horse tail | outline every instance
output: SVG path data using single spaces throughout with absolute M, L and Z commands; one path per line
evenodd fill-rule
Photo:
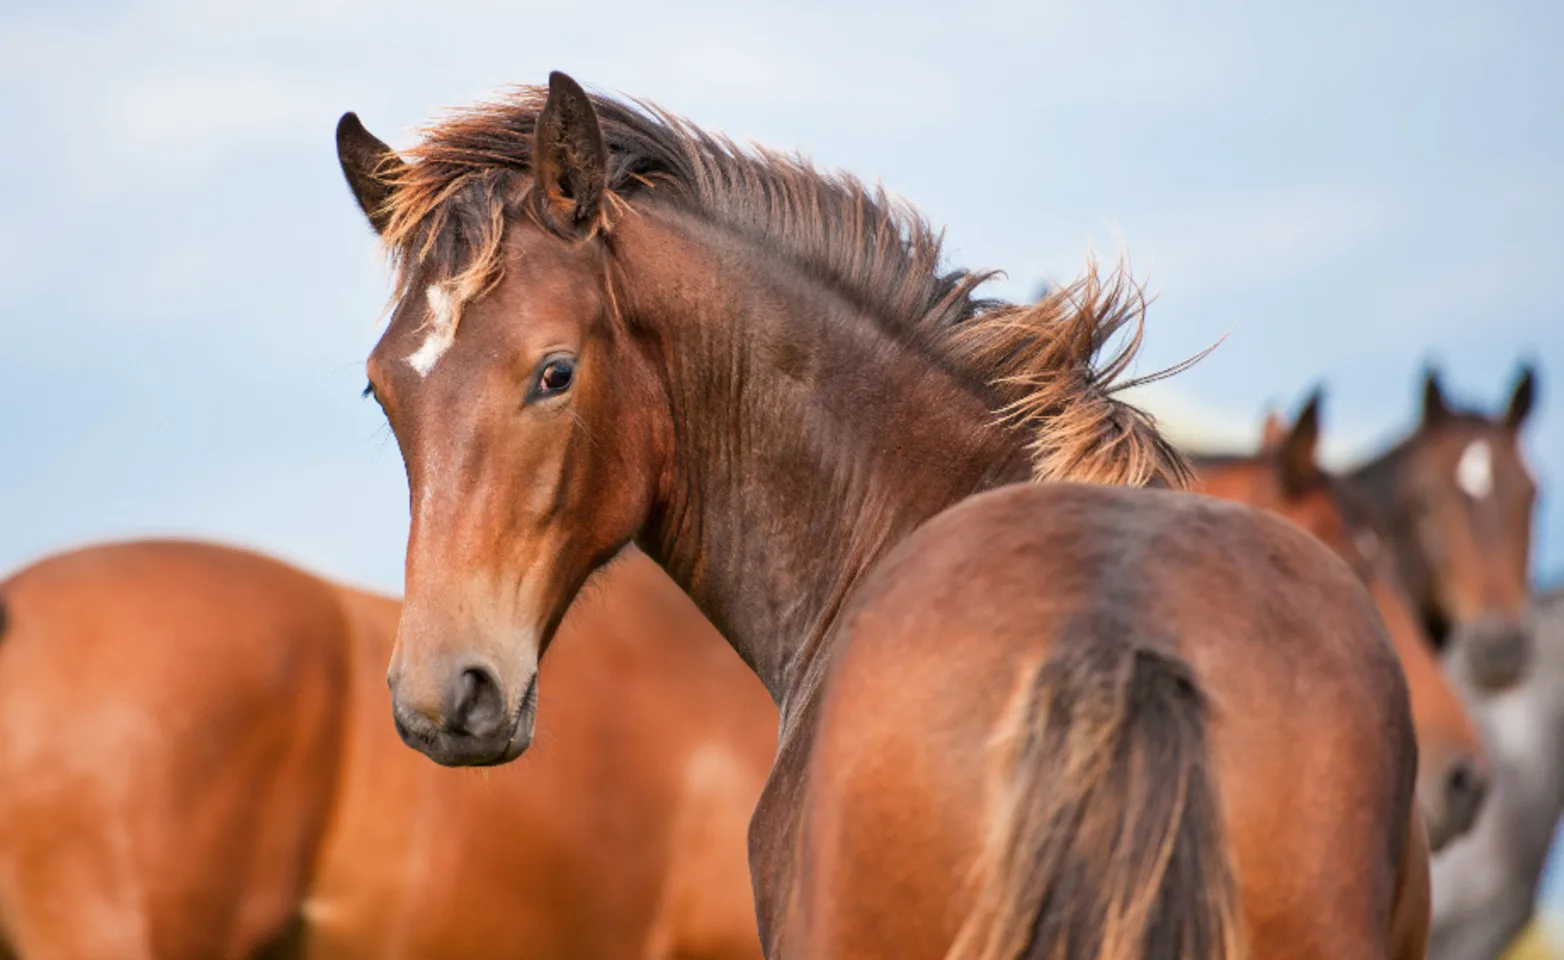
M 979 864 L 978 898 L 947 958 L 965 960 L 1241 960 L 1247 949 L 1210 761 L 1206 700 L 1186 662 L 1170 652 L 1117 640 L 1096 638 L 1061 645 L 1040 665 L 1012 709 L 996 741 L 1006 768 Z

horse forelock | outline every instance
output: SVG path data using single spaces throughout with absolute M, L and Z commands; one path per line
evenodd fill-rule
M 1037 304 L 1013 305 L 979 297 L 976 291 L 994 272 L 945 268 L 941 235 L 910 205 L 845 173 L 817 171 L 805 158 L 737 144 L 649 103 L 592 96 L 610 159 L 603 231 L 634 202 L 674 204 L 798 264 L 890 334 L 984 394 L 1002 421 L 1028 435 L 1034 479 L 1185 487 L 1189 469 L 1149 416 L 1115 396 L 1117 390 L 1184 369 L 1119 383 L 1140 347 L 1146 297 L 1122 267 L 1104 279 L 1092 260 L 1076 283 L 1051 289 Z M 433 283 L 449 293 L 452 331 L 464 307 L 501 281 L 504 227 L 511 218 L 527 215 L 533 130 L 547 97 L 547 88 L 528 86 L 460 111 L 429 127 L 385 180 L 392 186 L 382 238 L 397 268 L 397 300 Z M 1116 333 L 1129 334 L 1113 349 Z

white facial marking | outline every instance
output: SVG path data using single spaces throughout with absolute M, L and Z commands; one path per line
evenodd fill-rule
M 406 361 L 422 377 L 426 376 L 453 343 L 456 330 L 455 302 L 444 286 L 440 284 L 431 284 L 426 291 L 430 314 L 427 337 L 417 350 Z
M 1476 440 L 1469 444 L 1461 456 L 1456 468 L 1456 483 L 1461 490 L 1474 500 L 1485 499 L 1493 490 L 1492 452 L 1486 440 Z

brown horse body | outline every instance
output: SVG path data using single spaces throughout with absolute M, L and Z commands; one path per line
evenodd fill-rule
M 806 851 L 835 845 L 860 856 L 805 855 L 799 868 L 819 892 L 796 919 L 816 946 L 858 918 L 847 956 L 883 955 L 862 917 L 896 916 L 912 896 L 905 886 L 868 882 L 881 868 L 844 823 L 880 823 L 902 809 L 894 839 L 954 863 L 999 864 L 1023 878 L 1053 867 L 1061 878 L 1050 896 L 1067 897 L 1073 881 L 1086 903 L 1051 902 L 1062 918 L 1012 916 L 1025 902 L 980 896 L 975 916 L 1012 929 L 1005 940 L 978 932 L 987 949 L 966 956 L 1050 956 L 1047 946 L 1062 940 L 1081 956 L 1113 934 L 1112 900 L 1137 893 L 1112 871 L 1126 859 L 1141 877 L 1154 868 L 1148 853 L 1111 844 L 1117 830 L 1172 845 L 1161 885 L 1148 892 L 1145 956 L 1232 956 L 1221 926 L 1199 927 L 1200 914 L 1177 912 L 1180 892 L 1204 888 L 1219 908 L 1221 859 L 1230 852 L 1243 917 L 1222 918 L 1242 927 L 1256 957 L 1419 956 L 1426 917 L 1426 852 L 1421 827 L 1407 817 L 1410 743 L 1394 660 L 1362 655 L 1382 642 L 1368 602 L 1346 571 L 1289 527 L 1257 523 L 1248 511 L 1173 495 L 1062 486 L 1009 488 L 972 499 L 935 518 L 906 541 L 867 582 L 823 705 L 806 777 L 816 810 L 798 829 L 813 835 Z M 971 904 L 956 873 L 929 869 L 913 907 L 918 936 L 945 943 Z M 921 723 L 999 745 L 935 766 L 905 732 Z M 998 823 L 1014 822 L 1033 862 L 1005 863 L 1016 854 L 957 815 L 962 808 L 985 810 Z M 1344 783 L 1341 767 L 1374 764 L 1376 776 Z M 993 604 L 961 604 L 980 577 Z M 905 813 L 907 795 L 938 798 L 938 807 Z M 1362 873 L 1337 872 L 1344 850 L 1358 851 Z M 1320 728 L 1319 715 L 1353 718 L 1363 726 Z M 1098 947 L 1102 956 L 1142 956 L 1131 944 Z M 1308 591 L 1277 591 L 1277 577 L 1312 584 Z M 1368 666 L 1353 684 L 1318 679 Z M 1219 536 L 1230 548 L 1214 558 L 1202 541 Z M 930 609 L 961 609 L 955 622 L 930 616 Z M 1221 597 L 1217 604 L 1189 604 L 1189 596 Z
M 1460 698 L 1435 659 L 1431 643 L 1398 578 L 1383 531 L 1343 481 L 1319 466 L 1317 458 L 1319 392 L 1311 397 L 1290 426 L 1275 419 L 1267 421 L 1267 436 L 1258 451 L 1245 456 L 1194 456 L 1198 492 L 1254 505 L 1281 515 L 1319 539 L 1358 572 L 1375 601 L 1408 681 L 1419 746 L 1418 796 L 1432 849 L 1437 851 L 1473 826 L 1493 773 L 1486 748 Z
M 408 749 L 395 734 L 385 677 L 401 605 L 381 597 L 348 591 L 345 603 L 356 619 L 373 627 L 359 634 L 341 792 L 306 908 L 308 959 L 526 956 L 530 957 L 644 960 L 749 960 L 760 956 L 745 856 L 745 830 L 776 746 L 776 715 L 760 686 L 682 594 L 646 558 L 631 552 L 583 598 L 562 628 L 579 651 L 562 647 L 548 662 L 561 694 L 560 714 L 539 725 L 537 755 L 505 769 L 485 773 L 443 769 Z
M 490 776 L 441 769 L 404 747 L 391 727 L 384 675 L 401 606 L 391 599 L 342 588 L 254 554 L 204 544 L 149 542 L 90 548 L 45 560 L 0 585 L 7 621 L 0 656 L 0 936 L 21 960 L 251 957 L 388 958 L 522 956 L 739 959 L 759 956 L 743 849 L 745 827 L 775 745 L 775 714 L 758 685 L 687 601 L 643 556 L 616 564 L 564 628 L 573 641 L 549 662 L 564 695 L 557 730 L 544 725 L 536 757 Z
M 770 957 L 943 957 L 1421 957 L 1427 926 L 1427 846 L 1413 802 L 1416 750 L 1405 681 L 1371 600 L 1352 569 L 1293 525 L 1246 507 L 1163 491 L 1024 480 L 1179 481 L 1182 464 L 1147 423 L 1106 391 L 1130 354 L 1096 371 L 1093 356 L 1134 311 L 1092 278 L 1031 308 L 990 307 L 971 297 L 980 276 L 943 272 L 932 233 L 850 181 L 738 150 L 674 120 L 590 97 L 558 73 L 549 88 L 455 117 L 402 160 L 347 116 L 339 127 L 339 156 L 358 201 L 400 260 L 399 304 L 369 363 L 371 385 L 401 445 L 413 496 L 407 591 L 391 676 L 397 725 L 407 742 L 446 764 L 507 763 L 530 745 L 551 678 L 537 666 L 575 592 L 599 564 L 632 538 L 691 595 L 763 681 L 782 710 L 782 744 L 749 833 L 762 939 Z
M 86 550 L 45 560 L 0 584 L 7 628 L 0 644 L 0 921 L 4 938 L 20 958 L 247 958 L 286 927 L 310 881 L 312 861 L 331 809 L 343 716 L 342 691 L 346 674 L 342 613 L 331 586 L 275 562 L 213 547 L 153 543 Z

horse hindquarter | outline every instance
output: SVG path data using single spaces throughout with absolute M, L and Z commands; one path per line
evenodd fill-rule
M 1369 600 L 1346 567 L 1300 533 L 1253 511 L 1189 497 L 1097 488 L 1021 487 L 975 497 L 924 526 L 869 577 L 840 629 L 846 634 L 828 673 L 812 755 L 787 943 L 803 956 L 1011 957 L 1062 946 L 1066 956 L 1384 957 L 1390 948 L 1396 895 L 1420 852 L 1407 852 L 1414 750 L 1405 687 Z M 1195 540 L 1213 531 L 1258 553 L 1282 558 L 1307 587 L 1296 611 L 1277 602 L 1274 585 L 1226 568 Z M 1322 729 L 1294 708 L 1301 694 L 1338 715 Z M 1217 596 L 1240 614 L 1210 615 Z M 1385 731 L 1383 741 L 1363 739 L 1364 726 Z

